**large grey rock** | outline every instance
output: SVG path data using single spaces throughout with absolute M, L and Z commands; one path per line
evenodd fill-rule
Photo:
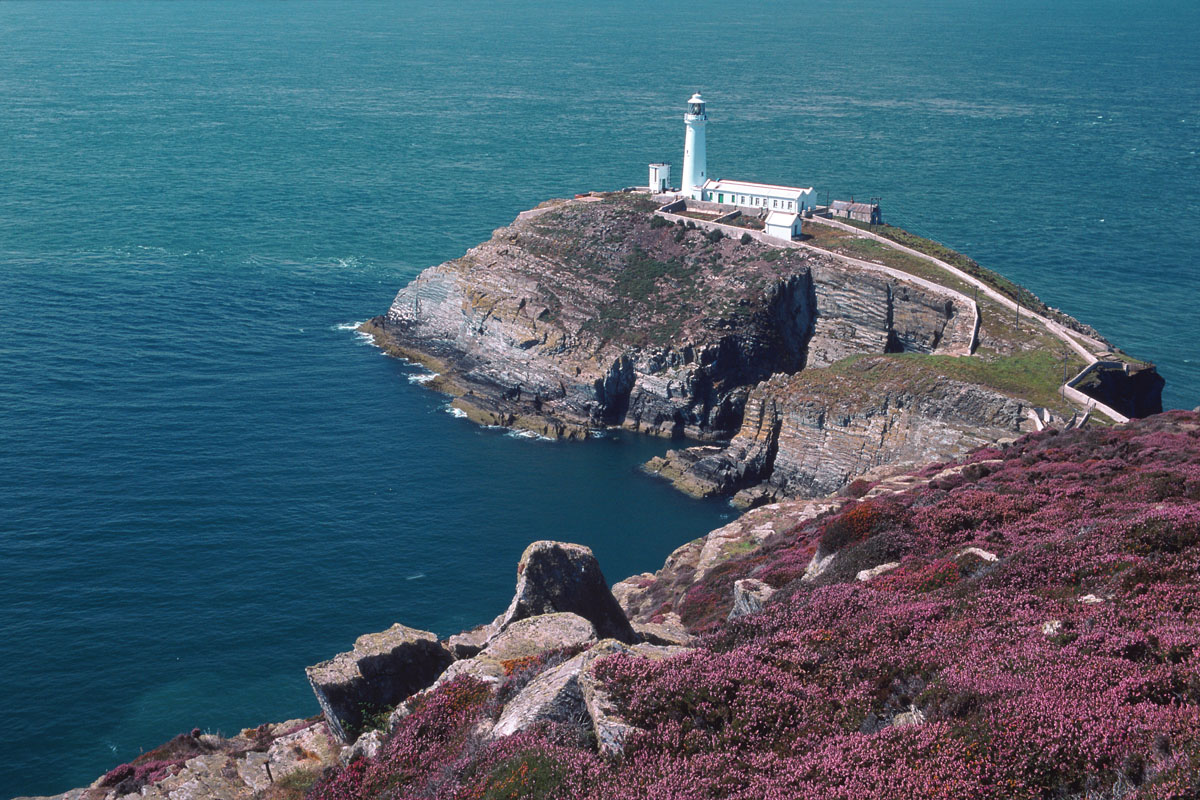
M 372 730 L 363 734 L 351 745 L 343 749 L 340 759 L 343 764 L 348 764 L 355 760 L 362 758 L 370 759 L 375 757 L 382 745 L 386 734 L 379 730 Z
M 489 639 L 497 633 L 494 624 L 486 624 L 451 636 L 447 639 L 445 646 L 455 658 L 460 659 L 470 658 L 478 654 L 486 645 Z
M 733 588 L 733 606 L 728 616 L 730 620 L 761 611 L 765 602 L 775 593 L 775 589 L 759 579 L 749 578 L 736 581 Z
M 583 545 L 549 541 L 538 541 L 528 545 L 519 562 L 516 591 L 511 604 L 500 620 L 499 627 L 503 631 L 517 621 L 531 617 L 558 612 L 572 612 L 588 620 L 601 637 L 611 637 L 627 643 L 636 641 L 637 637 L 624 613 L 609 588 L 592 551 Z
M 307 676 L 333 734 L 344 743 L 352 742 L 360 731 L 366 713 L 391 707 L 433 682 L 454 659 L 438 642 L 436 635 L 397 624 L 387 630 L 358 637 L 353 650 L 306 669 Z
M 564 648 L 582 648 L 597 641 L 595 631 L 590 622 L 575 614 L 563 612 L 537 616 L 515 622 L 501 633 L 496 635 L 483 651 L 472 657 L 458 660 L 448 666 L 426 691 L 432 691 L 444 684 L 464 676 L 494 686 L 503 682 L 513 662 L 542 655 L 548 651 Z M 388 718 L 388 729 L 393 730 L 410 712 L 411 701 L 400 703 Z
M 507 736 L 527 728 L 541 720 L 564 722 L 586 719 L 583 697 L 578 678 L 583 665 L 587 659 L 587 654 L 581 654 L 572 659 L 546 671 L 533 680 L 505 706 L 491 734 L 495 737 Z
M 631 646 L 614 639 L 604 639 L 587 651 L 539 675 L 507 704 L 491 733 L 493 737 L 507 736 L 526 729 L 544 719 L 564 722 L 579 721 L 592 726 L 600 751 L 611 754 L 621 752 L 626 736 L 636 728 L 619 715 L 613 700 L 594 675 L 592 667 L 601 658 L 621 653 L 636 657 L 658 660 L 689 652 L 689 648 L 643 644 Z
M 592 623 L 576 613 L 560 612 L 543 614 L 514 621 L 488 643 L 480 655 L 485 658 L 501 662 L 533 657 L 554 649 L 580 647 L 593 643 L 597 640 L 597 633 Z
M 867 582 L 882 574 L 900 567 L 900 562 L 893 561 L 878 565 L 868 569 L 861 570 L 856 573 L 856 580 L 860 582 Z
M 644 643 L 655 645 L 667 645 L 690 646 L 695 638 L 688 632 L 679 615 L 674 612 L 668 612 L 661 617 L 662 622 L 632 622 L 635 631 Z

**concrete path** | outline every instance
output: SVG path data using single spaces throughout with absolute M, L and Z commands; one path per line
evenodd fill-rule
M 1060 323 L 1024 308 L 1026 316 L 1039 322 L 1053 335 L 1061 340 L 1084 359 L 1086 364 L 1083 370 L 1061 387 L 1065 398 L 1102 412 L 1116 422 L 1124 424 L 1129 421 L 1128 417 L 1084 394 L 1072 385 L 1100 360 L 1096 352 L 1104 352 L 1108 349 L 1096 339 L 1074 331 L 1069 332 Z M 808 224 L 825 225 L 844 230 L 875 240 L 887 246 L 933 263 L 959 279 L 977 288 L 994 301 L 1017 312 L 1018 304 L 978 279 L 946 262 L 866 230 L 831 219 L 805 220 Z

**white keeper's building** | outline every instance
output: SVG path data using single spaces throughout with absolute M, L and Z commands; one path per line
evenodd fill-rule
M 816 195 L 813 187 L 803 188 L 725 179 L 712 179 L 707 176 L 706 151 L 706 104 L 698 91 L 689 99 L 685 116 L 685 145 L 680 194 L 684 198 L 718 204 L 765 216 L 765 234 L 788 240 L 800 234 L 800 219 L 807 212 L 816 209 Z M 651 164 L 649 174 L 651 190 L 657 192 L 669 192 L 670 168 L 669 164 Z

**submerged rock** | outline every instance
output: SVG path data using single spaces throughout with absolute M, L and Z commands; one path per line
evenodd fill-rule
M 365 712 L 386 710 L 433 682 L 454 659 L 439 643 L 435 634 L 396 624 L 387 630 L 358 637 L 353 650 L 306 669 L 307 676 L 332 732 L 344 743 L 353 742 L 364 722 Z

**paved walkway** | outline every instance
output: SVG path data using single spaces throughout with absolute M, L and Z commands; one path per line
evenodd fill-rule
M 1039 322 L 1053 335 L 1061 340 L 1086 361 L 1085 368 L 1062 387 L 1064 396 L 1091 409 L 1098 410 L 1118 423 L 1126 423 L 1130 418 L 1082 393 L 1072 385 L 1100 360 L 1097 354 L 1108 351 L 1105 345 L 1093 338 L 1074 331 L 1070 332 L 1058 322 L 1024 308 L 1026 316 Z M 978 279 L 946 262 L 863 229 L 831 219 L 823 218 L 819 220 L 805 220 L 809 224 L 820 224 L 848 231 L 877 241 L 892 248 L 912 255 L 934 264 L 967 283 L 977 288 L 994 301 L 1017 312 L 1018 304 Z

